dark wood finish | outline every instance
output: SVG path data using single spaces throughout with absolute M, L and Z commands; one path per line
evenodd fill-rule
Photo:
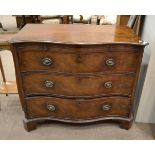
M 121 121 L 120 126 L 120 128 L 125 129 L 127 130 L 131 128 L 133 120 L 129 121 Z
M 33 95 L 38 94 L 40 95 L 45 94 L 43 95 L 48 94 L 52 96 L 56 96 L 61 97 L 59 96 L 68 97 L 80 97 L 82 96 L 94 98 L 94 97 L 103 96 L 117 95 L 122 96 L 131 96 L 135 79 L 135 77 L 131 75 L 111 75 L 91 76 L 86 75 L 84 76 L 62 75 L 53 74 L 45 73 L 47 74 L 40 73 L 38 77 L 38 74 L 31 74 L 23 75 L 22 78 L 24 91 L 26 95 Z M 45 82 L 47 81 L 45 80 L 51 81 L 55 84 L 51 87 L 46 87 Z M 107 89 L 107 82 L 111 82 L 110 88 L 108 87 Z
M 32 130 L 36 129 L 37 125 L 38 122 L 36 121 L 27 121 L 26 119 L 24 120 L 23 121 L 24 127 L 26 131 L 30 132 Z
M 130 100 L 126 98 L 111 98 L 91 99 L 65 99 L 46 97 L 31 97 L 33 98 L 28 98 L 26 99 L 27 109 L 28 114 L 27 118 L 47 117 L 54 117 L 66 119 L 77 120 L 84 119 L 82 120 L 98 118 L 106 116 L 116 116 L 129 117 L 129 113 L 131 104 L 130 105 Z M 55 110 L 53 111 L 48 110 L 47 105 L 51 105 L 55 106 Z M 110 109 L 102 109 L 106 106 Z
M 73 15 L 60 15 L 60 24 L 73 24 Z
M 94 25 L 90 26 L 78 25 L 49 25 L 27 25 L 12 39 L 10 41 L 12 45 L 12 51 L 14 59 L 18 89 L 23 110 L 24 110 L 26 119 L 24 120 L 25 128 L 28 132 L 36 128 L 37 124 L 46 120 L 73 123 L 85 123 L 98 121 L 113 120 L 118 122 L 123 129 L 130 129 L 133 120 L 132 113 L 133 102 L 140 69 L 143 52 L 143 50 L 147 43 L 141 41 L 139 37 L 134 34 L 132 30 L 126 27 L 104 26 L 100 26 Z
M 115 48 L 107 46 L 99 45 L 101 46 L 91 46 L 91 45 L 83 47 L 78 47 L 76 48 L 72 46 L 50 46 L 49 44 L 45 44 L 41 46 L 38 46 L 38 44 L 32 44 L 31 46 L 26 44 L 22 44 L 18 49 L 18 54 L 19 54 L 21 70 L 25 72 L 28 71 L 39 71 L 45 70 L 55 72 L 87 73 L 94 73 L 101 72 L 105 74 L 108 73 L 117 73 L 132 72 L 136 72 L 136 69 L 138 65 L 138 61 L 140 53 L 138 52 L 139 48 L 133 46 L 129 46 L 125 47 L 122 45 L 116 45 Z M 52 60 L 52 64 L 48 66 L 44 65 L 42 61 L 43 61 L 44 58 L 48 58 Z M 109 59 L 113 59 L 113 60 L 115 64 L 112 66 L 108 66 L 105 62 Z
M 125 26 L 117 27 L 113 25 L 84 25 L 68 24 L 70 25 L 64 24 L 57 25 L 47 24 L 27 24 L 22 31 L 21 31 L 14 37 L 10 40 L 11 43 L 16 42 L 14 43 L 25 42 L 48 42 L 61 44 L 73 44 L 78 45 L 93 44 L 118 44 L 122 43 L 127 44 L 141 45 L 145 45 L 145 43 L 140 40 L 140 39 L 129 27 Z
M 24 27 L 27 23 L 41 23 L 41 19 L 39 15 L 15 15 L 16 19 L 17 27 L 20 29 Z

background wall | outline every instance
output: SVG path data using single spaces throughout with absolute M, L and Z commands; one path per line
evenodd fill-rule
M 141 76 L 138 86 L 138 91 L 136 99 L 136 105 L 138 109 L 137 111 L 136 122 L 155 123 L 155 29 L 154 31 L 155 23 L 155 16 L 149 15 L 145 17 L 144 25 L 142 33 L 142 38 L 143 40 L 148 42 L 150 44 L 145 49 L 143 60 Z M 145 81 L 144 81 L 145 73 L 146 75 Z M 142 94 L 141 94 L 141 90 L 142 90 Z M 141 98 L 140 99 L 140 94 L 141 96 Z M 147 68 L 147 73 L 146 71 Z M 144 82 L 144 86 L 143 85 Z M 142 88 L 143 86 L 143 90 Z M 139 102 L 139 106 L 138 104 Z

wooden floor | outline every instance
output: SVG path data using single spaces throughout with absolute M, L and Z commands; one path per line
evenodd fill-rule
M 0 51 L 0 55 L 1 57 L 4 70 L 4 71 L 6 82 L 4 82 L 2 77 L 1 70 L 0 71 L 0 94 L 14 94 L 18 93 L 16 83 L 15 73 L 13 60 L 11 52 L 8 50 L 2 50 L 4 51 Z
M 6 82 L 1 84 L 0 87 L 0 94 L 17 94 L 18 93 L 17 88 L 16 82 L 14 81 L 8 81 Z

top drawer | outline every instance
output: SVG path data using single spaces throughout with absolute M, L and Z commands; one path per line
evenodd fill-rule
M 132 49 L 128 49 L 127 51 L 123 51 L 123 49 L 116 48 L 117 52 L 113 49 L 111 51 L 111 48 L 105 50 L 104 48 L 76 48 L 70 47 L 66 48 L 56 47 L 52 47 L 48 49 L 40 48 L 32 46 L 28 47 L 27 46 L 22 49 L 18 49 L 19 60 L 19 64 L 22 72 L 23 71 L 45 71 L 72 73 L 103 73 L 101 72 L 108 73 L 117 73 L 132 72 L 136 72 L 137 69 L 140 52 L 132 51 Z

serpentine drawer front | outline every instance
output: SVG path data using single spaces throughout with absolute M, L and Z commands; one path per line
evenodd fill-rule
M 65 99 L 46 97 L 31 97 L 33 98 L 29 98 L 25 99 L 26 101 L 28 113 L 28 118 L 47 117 L 51 117 L 59 119 L 74 120 L 75 122 L 82 119 L 84 121 L 86 121 L 92 119 L 97 119 L 106 116 L 120 116 L 129 117 L 130 104 L 130 100 L 126 98 L 111 98 L 91 99 Z
M 140 70 L 144 47 L 148 44 L 140 40 L 140 39 L 129 27 L 102 26 L 92 25 L 88 26 L 82 25 L 70 25 L 28 24 L 13 38 L 10 41 L 12 48 L 12 52 L 14 60 L 18 90 L 22 107 L 25 114 L 24 125 L 25 129 L 28 131 L 34 130 L 39 123 L 48 120 L 52 120 L 71 123 L 84 123 L 108 120 L 119 122 L 121 128 L 128 129 L 130 128 L 133 120 L 132 112 L 135 93 Z
M 66 48 L 68 49 L 57 47 L 51 47 L 51 49 L 46 51 L 43 50 L 44 46 L 36 47 L 36 45 L 35 45 L 31 48 L 19 48 L 18 51 L 19 56 L 20 60 L 21 71 L 47 71 L 57 72 L 74 73 L 98 73 L 96 72 L 103 73 L 120 73 L 127 72 L 131 73 L 131 72 L 135 73 L 138 66 L 138 64 L 140 53 L 139 53 L 137 48 L 134 49 L 136 50 L 128 49 L 122 50 L 122 49 L 117 52 L 113 49 L 110 51 L 104 49 L 104 46 L 102 49 L 97 47 L 94 49 L 90 46 L 91 52 L 88 49 L 90 48 L 83 49 L 82 47 L 74 49 L 75 48 Z M 120 48 L 122 48 L 121 45 Z
M 26 95 L 37 94 L 41 94 L 39 95 L 46 94 L 50 94 L 53 96 L 76 97 L 83 96 L 81 97 L 88 96 L 92 97 L 97 96 L 119 95 L 121 96 L 131 96 L 133 87 L 134 85 L 135 77 L 131 75 L 111 75 L 91 76 L 74 76 L 70 75 L 66 76 L 67 75 L 46 74 L 41 73 L 41 74 L 36 73 L 34 74 L 27 74 L 22 76 L 23 80 L 23 85 L 24 91 Z

